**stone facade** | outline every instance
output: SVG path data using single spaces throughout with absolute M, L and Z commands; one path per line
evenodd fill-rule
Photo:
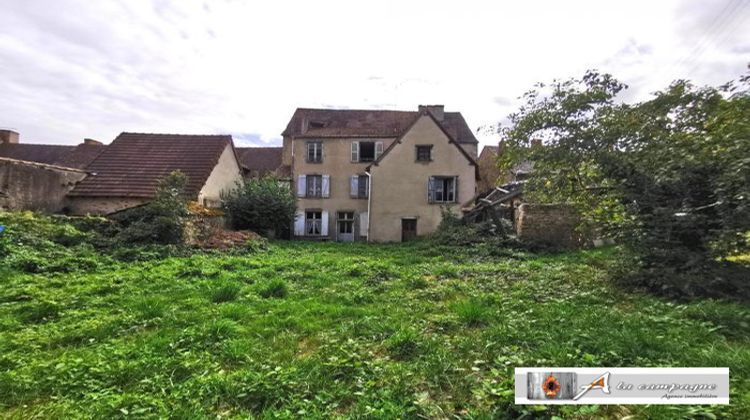
M 29 210 L 47 212 L 59 212 L 64 210 L 66 203 L 66 195 L 76 184 L 88 175 L 85 171 L 69 168 L 4 158 L 0 158 L 0 208 L 11 210 Z
M 528 242 L 532 242 L 562 248 L 572 248 L 582 245 L 582 237 L 575 231 L 579 220 L 574 210 L 569 206 L 562 204 L 537 204 L 525 203 L 520 205 L 515 213 L 515 220 L 516 232 L 519 239 Z
M 499 146 L 485 146 L 482 151 L 477 161 L 479 168 L 479 180 L 477 184 L 477 192 L 481 194 L 489 191 L 498 185 L 501 185 L 509 180 L 508 176 L 501 177 L 501 173 L 497 161 L 499 150 Z

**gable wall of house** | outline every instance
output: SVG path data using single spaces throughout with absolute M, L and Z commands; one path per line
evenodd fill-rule
M 288 142 L 294 148 L 293 153 L 292 188 L 298 196 L 298 179 L 300 175 L 329 175 L 330 193 L 328 198 L 297 198 L 298 218 L 303 218 L 306 210 L 319 210 L 327 212 L 328 226 L 327 230 L 329 239 L 336 240 L 336 230 L 337 226 L 336 217 L 337 212 L 344 211 L 355 212 L 355 223 L 356 239 L 361 239 L 365 235 L 360 235 L 360 218 L 362 214 L 368 211 L 368 200 L 364 198 L 351 198 L 351 175 L 365 174 L 365 168 L 373 162 L 352 162 L 352 143 L 356 141 L 382 141 L 384 150 L 396 139 L 392 138 L 335 138 L 315 139 L 297 138 Z M 323 144 L 323 158 L 321 163 L 306 162 L 307 142 L 320 140 Z
M 198 196 L 198 202 L 205 205 L 208 204 L 208 207 L 216 207 L 220 205 L 221 193 L 232 189 L 242 180 L 242 172 L 233 149 L 231 145 L 227 145 L 220 157 L 217 164 L 214 168 L 201 189 Z
M 501 177 L 501 172 L 498 166 L 497 160 L 498 156 L 497 152 L 493 149 L 485 147 L 479 157 L 478 162 L 480 178 L 478 185 L 478 192 L 481 193 L 492 190 L 496 186 L 508 181 L 508 177 L 506 176 Z
M 461 203 L 467 202 L 474 196 L 476 187 L 475 168 L 449 139 L 430 117 L 423 115 L 402 138 L 401 143 L 396 145 L 378 165 L 374 165 L 371 169 L 372 176 L 370 222 L 370 240 L 382 242 L 401 242 L 402 226 L 402 218 L 417 218 L 417 235 L 424 235 L 434 232 L 442 219 L 441 204 L 432 204 L 428 202 L 428 181 L 431 176 L 458 176 L 458 199 L 448 207 L 457 214 L 460 210 Z M 428 163 L 416 162 L 416 145 L 432 145 L 432 161 Z

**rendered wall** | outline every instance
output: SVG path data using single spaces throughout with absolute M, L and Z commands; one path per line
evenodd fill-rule
M 402 218 L 417 218 L 417 235 L 421 236 L 435 231 L 442 219 L 441 209 L 445 205 L 428 203 L 427 187 L 430 176 L 458 176 L 458 201 L 447 206 L 457 215 L 460 211 L 460 207 L 474 196 L 476 187 L 476 168 L 459 150 L 429 116 L 423 115 L 401 139 L 401 143 L 397 144 L 378 165 L 371 168 L 372 175 L 370 225 L 370 240 L 378 242 L 401 242 Z M 416 161 L 415 145 L 432 145 L 432 161 L 427 163 Z
M 78 182 L 85 178 L 87 174 L 83 171 L 8 159 L 0 159 L 0 208 L 12 210 L 31 210 L 51 213 L 62 211 L 65 205 L 65 196 Z
M 237 183 L 242 180 L 242 172 L 238 163 L 232 147 L 229 144 L 222 153 L 217 164 L 212 171 L 203 187 L 199 193 L 198 198 L 199 203 L 204 204 L 204 200 L 209 204 L 213 204 L 206 207 L 216 207 L 220 202 L 222 191 L 227 191 L 236 187 Z

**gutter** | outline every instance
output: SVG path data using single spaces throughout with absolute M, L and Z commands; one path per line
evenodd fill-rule
M 371 207 L 372 185 L 372 177 L 370 172 L 366 172 L 368 179 L 368 204 L 367 209 L 368 207 L 367 233 L 367 240 L 368 244 L 371 241 L 370 228 L 372 218 Z

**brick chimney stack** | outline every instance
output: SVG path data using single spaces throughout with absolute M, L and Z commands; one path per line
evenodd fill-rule
M 444 105 L 419 105 L 418 109 L 421 112 L 427 110 L 439 121 L 443 121 L 444 117 Z
M 102 146 L 103 144 L 102 142 L 89 138 L 85 138 L 83 142 L 84 146 L 85 145 Z
M 19 143 L 19 133 L 12 130 L 2 129 L 0 132 L 0 144 L 15 144 Z

